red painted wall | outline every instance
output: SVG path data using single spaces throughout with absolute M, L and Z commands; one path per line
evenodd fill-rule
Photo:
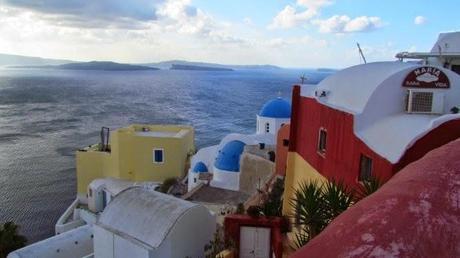
M 286 172 L 287 157 L 288 151 L 288 146 L 290 145 L 285 146 L 284 144 L 284 140 L 289 140 L 290 128 L 290 124 L 286 124 L 282 126 L 278 132 L 277 138 L 276 153 L 276 159 L 275 163 L 276 169 L 276 174 L 281 176 L 285 176 Z
M 406 165 L 423 157 L 427 152 L 445 144 L 460 137 L 460 120 L 448 121 L 421 138 L 408 150 L 397 164 L 393 164 L 376 153 L 357 137 L 355 136 L 353 127 L 354 119 L 353 115 L 327 106 L 320 103 L 315 99 L 300 96 L 300 86 L 294 86 L 292 103 L 293 107 L 291 121 L 290 143 L 289 150 L 297 152 L 301 156 L 320 173 L 330 179 L 342 180 L 350 186 L 357 186 L 358 180 L 361 153 L 373 159 L 373 174 L 385 182 Z M 318 153 L 317 148 L 320 128 L 326 129 L 327 135 L 326 153 L 322 155 Z
M 300 97 L 300 99 L 297 111 L 296 130 L 290 133 L 295 134 L 296 142 L 294 150 L 300 155 L 312 166 L 323 175 L 330 179 L 341 180 L 351 186 L 355 186 L 358 182 L 360 155 L 363 154 L 373 159 L 373 173 L 382 180 L 386 180 L 393 176 L 391 163 L 377 154 L 365 145 L 360 139 L 355 136 L 353 128 L 353 115 L 348 113 L 337 110 L 321 104 L 314 99 L 304 97 Z M 322 155 L 318 153 L 317 148 L 320 128 L 324 128 L 327 132 L 326 154 Z
M 247 215 L 234 215 L 229 215 L 225 217 L 224 221 L 225 235 L 226 239 L 231 239 L 235 243 L 235 247 L 237 250 L 236 254 L 236 258 L 240 257 L 239 256 L 239 251 L 240 229 L 242 226 L 255 227 L 260 227 L 271 228 L 271 253 L 275 253 L 275 257 L 282 257 L 283 249 L 283 241 L 282 237 L 281 228 L 284 222 L 281 217 L 251 217 Z

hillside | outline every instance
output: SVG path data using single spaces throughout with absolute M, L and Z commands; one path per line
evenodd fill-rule
M 191 65 L 185 65 L 173 64 L 170 69 L 173 70 L 184 70 L 203 71 L 234 71 L 233 69 L 216 67 L 201 66 Z
M 48 59 L 39 57 L 35 57 L 16 55 L 4 54 L 0 54 L 0 66 L 32 66 L 53 65 L 58 65 L 70 63 L 75 62 L 70 60 L 52 59 Z
M 56 66 L 57 69 L 76 70 L 93 70 L 116 71 L 124 71 L 145 70 L 160 70 L 157 68 L 151 67 L 138 65 L 124 64 L 112 62 L 102 61 L 90 61 L 92 62 L 73 63 L 65 64 Z

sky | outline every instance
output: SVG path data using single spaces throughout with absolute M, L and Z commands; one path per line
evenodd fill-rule
M 0 53 L 14 54 L 84 61 L 99 60 L 133 63 L 155 62 L 175 59 L 230 64 L 269 64 L 295 68 L 329 67 L 340 68 L 361 63 L 356 44 L 359 42 L 368 61 L 393 60 L 396 53 L 402 51 L 429 51 L 434 43 L 439 32 L 460 30 L 460 20 L 458 16 L 458 0 L 128 0 L 0 0 Z

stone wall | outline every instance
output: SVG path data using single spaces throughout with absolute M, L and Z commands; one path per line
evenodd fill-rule
M 269 180 L 275 171 L 275 163 L 256 155 L 245 152 L 241 155 L 240 164 L 240 191 L 247 193 L 251 195 L 257 192 L 257 188 L 258 189 L 264 188 L 264 186 Z

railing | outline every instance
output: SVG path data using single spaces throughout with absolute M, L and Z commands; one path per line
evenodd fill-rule
M 85 225 L 85 222 L 79 218 L 77 214 L 74 214 L 74 212 L 78 206 L 79 202 L 76 198 L 72 203 L 61 216 L 56 223 L 55 227 L 55 231 L 56 235 L 65 232 L 83 225 Z

